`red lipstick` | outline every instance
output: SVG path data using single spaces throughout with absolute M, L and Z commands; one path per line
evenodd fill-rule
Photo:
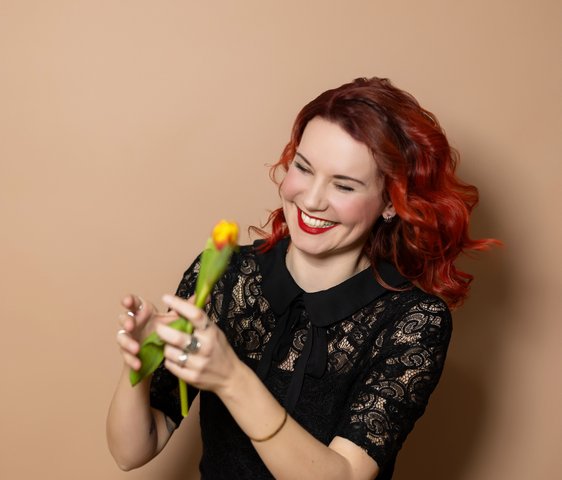
M 298 224 L 301 229 L 306 233 L 314 235 L 321 234 L 331 229 L 337 225 L 337 223 L 327 227 L 311 227 L 305 224 L 303 220 L 301 215 L 302 211 L 297 207 L 298 215 Z M 315 216 L 310 218 L 316 218 Z

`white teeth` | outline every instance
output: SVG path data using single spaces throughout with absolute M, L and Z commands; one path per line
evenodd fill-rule
M 326 228 L 335 225 L 335 222 L 331 222 L 323 220 L 312 218 L 307 215 L 303 212 L 301 210 L 301 217 L 304 223 L 308 226 L 314 228 Z

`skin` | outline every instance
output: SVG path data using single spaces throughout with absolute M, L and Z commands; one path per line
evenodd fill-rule
M 110 450 L 121 468 L 128 470 L 144 464 L 160 452 L 172 434 L 171 422 L 159 411 L 151 409 L 148 404 L 149 378 L 134 388 L 129 385 L 126 373 L 129 368 L 139 369 L 138 344 L 154 329 L 166 344 L 164 351 L 165 365 L 174 375 L 203 390 L 209 390 L 218 395 L 243 431 L 251 438 L 264 438 L 277 429 L 284 417 L 284 410 L 251 369 L 238 358 L 221 330 L 213 322 L 208 328 L 204 328 L 208 320 L 204 312 L 193 305 L 193 301 L 167 295 L 162 300 L 172 311 L 168 314 L 158 313 L 153 306 L 133 296 L 126 297 L 122 304 L 135 315 L 122 314 L 119 324 L 125 332 L 118 334 L 117 340 L 124 362 L 124 371 L 111 404 L 107 422 L 107 434 Z M 307 291 L 316 291 L 334 286 L 368 266 L 368 260 L 362 257 L 362 247 L 373 224 L 381 214 L 394 215 L 393 207 L 382 200 L 382 184 L 373 158 L 366 146 L 355 140 L 337 125 L 316 117 L 306 127 L 295 159 L 289 169 L 280 189 L 283 206 L 291 236 L 291 243 L 286 259 L 287 265 L 296 282 Z M 365 480 L 375 478 L 379 470 L 377 464 L 364 450 L 345 438 L 335 437 L 328 446 L 321 443 L 290 417 L 279 433 L 266 442 L 252 442 L 258 453 L 276 479 L 336 479 Z M 178 365 L 178 358 L 192 337 L 167 326 L 178 314 L 191 319 L 201 346 L 197 354 L 190 354 L 184 366 Z M 199 422 L 191 422 L 188 432 L 197 449 L 200 443 Z M 305 212 L 309 226 L 299 224 L 299 212 Z
M 128 370 L 140 368 L 140 361 L 137 356 L 142 340 L 151 333 L 158 322 L 171 321 L 165 315 L 159 314 L 153 306 L 130 294 L 122 300 L 122 306 L 133 315 L 123 313 L 119 317 L 120 331 L 117 335 L 117 341 L 123 360 L 123 369 L 113 398 L 109 410 L 106 425 L 106 432 L 109 449 L 121 469 L 129 470 L 147 462 L 163 449 L 171 434 L 169 424 L 162 413 L 151 409 L 148 404 L 149 392 L 149 381 L 142 381 L 137 388 L 132 388 L 128 380 Z
M 369 260 L 362 256 L 362 248 L 374 223 L 380 215 L 396 215 L 392 205 L 382 201 L 383 183 L 371 153 L 366 145 L 354 139 L 338 125 L 316 116 L 307 124 L 295 157 L 290 166 L 280 188 L 283 209 L 291 237 L 291 244 L 287 256 L 287 265 L 294 278 L 305 291 L 323 290 L 338 284 L 369 266 Z M 299 225 L 300 211 L 317 219 L 336 224 L 322 233 L 312 235 L 303 230 Z

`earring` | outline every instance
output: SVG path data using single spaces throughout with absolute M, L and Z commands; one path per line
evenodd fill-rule
M 384 216 L 383 214 L 383 218 L 384 222 L 388 224 L 391 223 L 394 217 L 395 216 Z

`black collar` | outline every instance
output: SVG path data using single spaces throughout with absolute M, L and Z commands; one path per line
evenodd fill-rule
M 388 290 L 377 281 L 371 268 L 366 269 L 337 285 L 326 290 L 310 293 L 305 292 L 294 280 L 286 266 L 285 259 L 290 239 L 286 236 L 276 244 L 272 249 L 265 253 L 256 255 L 262 274 L 262 283 L 264 295 L 276 315 L 281 315 L 298 295 L 302 294 L 304 303 L 312 323 L 316 326 L 326 327 L 347 318 L 368 304 Z M 377 264 L 377 269 L 381 277 L 389 286 L 398 287 L 409 282 L 390 263 L 382 261 Z M 258 249 L 263 240 L 254 241 L 254 249 Z

